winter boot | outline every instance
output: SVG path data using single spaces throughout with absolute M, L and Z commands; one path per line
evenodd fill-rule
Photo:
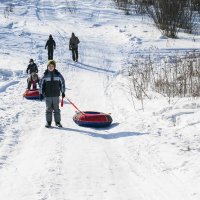
M 54 124 L 58 127 L 62 127 L 62 124 L 59 122 L 57 122 Z
M 50 128 L 51 126 L 51 122 L 47 122 L 45 126 L 46 128 Z

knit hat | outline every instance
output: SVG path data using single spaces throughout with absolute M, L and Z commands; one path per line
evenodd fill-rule
M 47 67 L 52 64 L 52 66 L 53 64 L 56 69 L 56 62 L 53 60 L 49 60 L 47 66 Z
M 34 62 L 33 59 L 30 59 L 29 63 Z

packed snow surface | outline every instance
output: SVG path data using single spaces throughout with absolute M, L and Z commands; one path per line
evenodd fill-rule
M 107 0 L 79 0 L 75 1 L 59 0 L 12 0 L 12 12 L 6 9 L 8 1 L 0 1 L 0 64 L 0 200 L 7 200 L 200 200 L 200 98 L 174 98 L 169 105 L 167 98 L 152 92 L 149 99 L 145 99 L 143 109 L 140 101 L 131 98 L 127 78 L 123 71 L 132 62 L 135 55 L 142 56 L 153 48 L 157 48 L 161 59 L 168 55 L 179 52 L 183 54 L 188 51 L 199 50 L 200 44 L 200 36 L 180 33 L 178 39 L 170 39 L 162 36 L 149 18 L 136 15 L 126 15 L 115 7 L 113 1 Z M 43 46 L 51 33 L 57 45 L 54 54 L 54 58 L 57 63 L 56 67 L 64 76 L 66 83 L 66 95 L 80 110 L 98 111 L 111 114 L 113 122 L 110 127 L 99 129 L 79 127 L 72 120 L 76 110 L 66 99 L 61 110 L 63 128 L 45 129 L 45 101 L 33 101 L 24 99 L 23 94 L 27 86 L 27 78 L 26 69 L 30 58 L 34 59 L 39 68 L 40 78 L 47 66 L 47 52 Z M 80 38 L 79 52 L 79 62 L 73 62 L 69 48 L 69 39 L 72 32 Z

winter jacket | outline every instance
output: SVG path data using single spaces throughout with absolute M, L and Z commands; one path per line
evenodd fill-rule
M 38 68 L 36 64 L 34 62 L 33 64 L 29 64 L 26 71 L 27 73 L 32 74 L 33 72 L 38 73 Z
M 53 38 L 51 36 L 47 41 L 45 46 L 45 50 L 48 46 L 48 50 L 52 50 L 56 48 L 56 44 Z
M 80 42 L 78 38 L 79 37 L 73 36 L 70 38 L 69 47 L 69 49 L 74 49 L 78 48 L 78 45 Z
M 55 69 L 53 72 L 46 70 L 43 77 L 40 82 L 40 92 L 43 96 L 50 97 L 55 97 L 60 96 L 60 93 L 65 93 L 65 81 L 63 77 L 59 71 Z

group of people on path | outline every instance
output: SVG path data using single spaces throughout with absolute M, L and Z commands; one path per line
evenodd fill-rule
M 40 100 L 43 100 L 45 97 L 46 107 L 46 123 L 45 127 L 50 128 L 52 123 L 53 114 L 54 112 L 54 117 L 55 125 L 59 127 L 62 127 L 61 120 L 61 116 L 60 112 L 59 103 L 60 99 L 59 98 L 61 93 L 62 98 L 66 97 L 65 96 L 65 80 L 61 73 L 56 69 L 56 63 L 53 59 L 53 53 L 56 48 L 56 44 L 51 34 L 49 37 L 44 48 L 48 50 L 48 59 L 47 68 L 44 73 L 44 74 L 40 81 L 37 72 L 38 74 L 38 68 L 33 59 L 30 59 L 29 64 L 26 70 L 27 74 L 31 75 L 28 77 L 27 82 L 27 90 L 30 90 L 32 85 L 32 89 L 35 90 L 37 89 L 37 84 L 39 85 L 40 89 Z M 78 60 L 78 45 L 80 42 L 78 38 L 78 36 L 77 38 L 73 32 L 72 34 L 69 43 L 69 48 L 72 52 L 72 57 L 73 61 L 77 62 Z
M 73 33 L 72 34 L 69 41 L 69 50 L 73 51 L 72 52 L 72 57 L 73 61 L 78 61 L 78 45 L 80 42 L 78 37 Z M 56 43 L 53 38 L 51 34 L 50 34 L 45 46 L 45 49 L 49 50 L 48 51 L 48 60 L 53 60 L 53 55 L 54 51 L 56 48 Z

